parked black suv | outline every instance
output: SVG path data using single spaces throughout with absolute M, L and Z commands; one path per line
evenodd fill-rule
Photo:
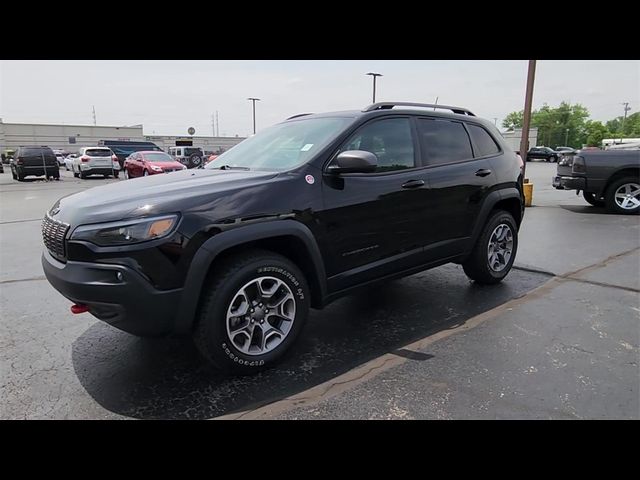
M 531 147 L 527 154 L 527 161 L 530 161 L 532 159 L 542 159 L 548 162 L 557 162 L 560 153 L 555 151 L 548 147 Z
M 39 176 L 46 175 L 47 180 L 52 177 L 58 180 L 60 176 L 58 163 L 55 155 L 52 149 L 46 146 L 20 146 L 14 154 L 10 164 L 12 176 L 14 180 L 22 181 L 28 176 Z
M 357 287 L 418 272 L 450 262 L 461 263 L 467 275 L 480 284 L 498 284 L 510 270 L 517 252 L 519 227 L 523 217 L 522 162 L 506 144 L 492 122 L 483 121 L 464 108 L 405 103 L 378 103 L 359 111 L 299 115 L 264 130 L 234 147 L 203 169 L 188 170 L 93 188 L 58 200 L 42 221 L 45 247 L 41 261 L 48 281 L 74 304 L 74 312 L 86 311 L 120 329 L 138 335 L 192 334 L 202 354 L 219 367 L 238 373 L 254 372 L 278 360 L 299 335 L 311 307 L 319 309 Z

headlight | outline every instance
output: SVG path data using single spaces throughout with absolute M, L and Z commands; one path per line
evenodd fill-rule
M 125 221 L 81 226 L 75 229 L 71 236 L 71 240 L 85 240 L 100 246 L 112 246 L 133 244 L 164 237 L 170 234 L 174 229 L 177 224 L 178 219 L 178 215 L 168 215 L 159 217 L 147 218 Z
M 162 171 L 162 168 L 158 166 L 153 165 L 152 164 L 151 169 L 155 171 L 160 172 Z

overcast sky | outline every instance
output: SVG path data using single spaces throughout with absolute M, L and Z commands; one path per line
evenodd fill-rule
M 377 101 L 410 101 L 432 103 L 438 98 L 438 103 L 467 107 L 478 115 L 491 120 L 498 117 L 498 126 L 508 112 L 523 109 L 527 61 L 317 61 L 4 61 L 0 62 L 0 117 L 4 122 L 41 123 L 93 124 L 92 107 L 96 110 L 97 124 L 117 126 L 143 124 L 145 135 L 186 135 L 188 127 L 194 126 L 197 135 L 212 135 L 211 115 L 218 110 L 220 134 L 245 136 L 252 131 L 251 103 L 246 97 L 258 97 L 256 118 L 258 130 L 298 113 L 353 109 L 360 109 L 371 103 L 372 81 L 365 73 L 373 71 L 385 75 L 377 80 Z M 640 61 L 538 61 L 534 94 L 534 109 L 546 103 L 556 107 L 562 100 L 587 106 L 593 119 L 604 121 L 623 114 L 622 102 L 630 102 L 631 114 L 640 110 Z

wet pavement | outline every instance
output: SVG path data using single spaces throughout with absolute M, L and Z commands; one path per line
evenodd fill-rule
M 521 235 L 517 266 L 500 286 L 482 287 L 469 282 L 459 266 L 448 265 L 343 298 L 322 311 L 312 310 L 308 325 L 285 361 L 276 368 L 252 377 L 226 377 L 203 365 L 189 339 L 137 339 L 86 315 L 70 315 L 68 302 L 44 280 L 40 264 L 40 219 L 57 198 L 107 181 L 101 179 L 82 181 L 63 171 L 62 182 L 12 182 L 9 173 L 0 174 L 0 361 L 2 380 L 0 418 L 136 418 L 201 419 L 218 417 L 295 418 L 639 418 L 638 395 L 639 276 L 640 218 L 606 214 L 573 194 L 546 189 L 556 165 L 533 163 L 527 168 L 534 183 L 534 207 L 527 209 Z

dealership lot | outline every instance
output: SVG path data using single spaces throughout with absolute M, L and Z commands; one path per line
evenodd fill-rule
M 189 339 L 141 340 L 114 329 L 87 314 L 71 316 L 68 302 L 45 281 L 40 264 L 40 222 L 45 211 L 59 198 L 90 187 L 121 180 L 77 179 L 63 169 L 60 181 L 13 182 L 9 173 L 0 174 L 0 363 L 2 370 L 0 418 L 351 418 L 639 418 L 640 217 L 607 214 L 571 192 L 556 191 L 550 186 L 556 164 L 528 163 L 528 175 L 534 183 L 534 206 L 526 211 L 515 270 L 497 287 L 480 287 L 469 283 L 459 266 L 447 265 L 339 300 L 322 311 L 312 311 L 309 324 L 288 358 L 278 368 L 252 377 L 226 378 L 202 365 Z

